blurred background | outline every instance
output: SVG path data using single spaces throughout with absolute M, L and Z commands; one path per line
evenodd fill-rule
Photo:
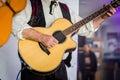
M 98 71 L 96 73 L 96 80 L 120 80 L 120 75 L 119 77 L 120 73 L 120 27 L 119 29 L 120 25 L 120 9 L 118 6 L 117 11 L 112 17 L 111 17 L 106 20 L 101 24 L 100 29 L 93 35 L 95 36 L 91 38 L 87 38 L 86 42 L 90 45 L 91 49 L 95 52 L 98 62 Z M 104 5 L 102 4 L 108 4 L 113 0 L 90 0 L 92 1 L 86 0 L 79 0 L 79 15 L 83 17 L 84 18 L 94 12 L 99 9 Z M 81 40 L 82 36 L 79 36 L 78 38 L 79 48 L 83 47 L 82 46 L 81 42 L 84 42 L 84 38 L 83 40 Z M 82 53 L 80 51 L 82 50 L 78 49 L 78 53 Z M 79 77 L 79 79 L 77 80 L 81 80 Z M 79 59 L 79 56 L 78 57 Z M 79 76 L 80 77 L 80 74 Z
M 77 53 L 76 54 L 72 54 L 73 57 L 72 58 L 71 65 L 73 65 L 69 68 L 67 68 L 68 72 L 69 80 L 81 80 L 81 72 L 79 72 L 78 64 L 79 60 L 78 62 L 79 55 L 78 54 L 81 54 L 81 47 L 83 47 L 83 42 L 86 41 L 94 52 L 97 58 L 97 62 L 98 69 L 95 75 L 96 79 L 97 80 L 120 80 L 120 55 L 120 27 L 120 8 L 117 8 L 117 12 L 113 16 L 109 18 L 101 24 L 99 30 L 95 33 L 93 37 L 89 38 L 86 38 L 86 39 L 82 36 L 73 37 L 76 42 L 78 42 L 78 49 L 73 52 L 73 53 Z M 19 58 L 17 53 L 18 49 L 18 40 L 11 34 L 10 38 L 9 39 L 4 45 L 5 46 L 0 47 L 0 80 L 16 80 L 17 75 L 21 67 Z M 83 18 L 87 17 L 87 16 L 103 7 L 103 4 L 108 4 L 112 1 L 110 0 L 59 0 L 66 3 L 67 3 L 72 10 Z M 79 66 L 81 66 L 80 64 Z

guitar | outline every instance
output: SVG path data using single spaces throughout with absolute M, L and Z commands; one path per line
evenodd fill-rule
M 0 8 L 0 47 L 4 45 L 7 41 L 9 38 L 11 32 L 12 26 L 12 18 L 14 15 L 15 14 L 22 10 L 22 8 L 23 10 L 26 4 L 26 0 L 9 0 L 9 2 L 7 2 L 1 7 Z
M 58 19 L 55 21 L 53 23 L 49 28 L 42 28 L 38 27 L 32 28 L 42 33 L 49 34 L 49 35 L 53 35 L 59 42 L 58 44 L 51 48 L 48 48 L 43 45 L 40 43 L 30 40 L 19 40 L 18 44 L 19 46 L 19 54 L 21 58 L 27 67 L 31 69 L 30 70 L 34 73 L 35 72 L 39 74 L 48 74 L 53 72 L 57 70 L 62 60 L 62 58 L 64 54 L 67 50 L 71 50 L 75 49 L 76 45 L 76 42 L 71 39 L 71 34 L 73 33 L 85 24 L 92 20 L 100 15 L 101 15 L 108 11 L 111 6 L 116 8 L 117 7 L 120 5 L 120 0 L 114 0 L 116 1 L 112 1 L 111 3 L 97 11 L 84 19 L 74 24 L 73 24 L 67 20 L 63 18 Z

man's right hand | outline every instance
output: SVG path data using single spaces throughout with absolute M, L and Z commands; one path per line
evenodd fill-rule
M 41 34 L 39 39 L 42 44 L 49 48 L 53 47 L 54 46 L 58 43 L 58 39 L 57 41 L 53 36 L 45 34 Z

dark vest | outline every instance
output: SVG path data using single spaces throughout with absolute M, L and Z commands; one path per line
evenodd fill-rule
M 41 1 L 42 0 L 29 0 L 31 1 L 32 9 L 32 15 L 30 21 L 27 23 L 33 27 L 37 27 L 35 26 L 39 27 L 37 26 L 43 27 L 47 26 L 46 25 L 45 17 L 44 16 L 43 7 Z M 62 12 L 63 18 L 65 18 L 71 22 L 71 19 L 69 9 L 67 5 L 63 3 L 59 2 L 60 7 Z M 68 56 L 64 61 L 69 68 L 71 66 L 70 62 L 71 60 L 71 56 L 72 56 L 70 52 Z
M 29 0 L 31 1 L 32 9 L 32 15 L 30 21 L 27 23 L 33 27 L 38 26 L 45 27 L 46 25 L 45 17 L 44 16 L 43 7 L 41 1 L 42 0 Z M 62 12 L 63 18 L 65 18 L 71 22 L 71 19 L 68 6 L 66 4 L 59 2 L 60 7 Z

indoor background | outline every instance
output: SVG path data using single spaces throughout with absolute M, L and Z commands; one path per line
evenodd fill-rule
M 119 67 L 115 60 L 117 58 L 115 57 L 109 57 L 111 56 L 107 55 L 108 52 L 108 55 L 111 49 L 111 46 L 108 46 L 109 43 L 108 42 L 113 42 L 111 41 L 112 39 L 114 44 L 115 41 L 115 46 L 112 46 L 112 49 L 117 47 L 119 49 L 120 38 L 120 9 L 117 9 L 117 13 L 110 18 L 105 21 L 105 22 L 101 24 L 100 29 L 95 33 L 95 37 L 91 38 L 96 41 L 100 41 L 101 48 L 100 49 L 100 54 L 99 52 L 97 53 L 96 51 L 96 55 L 100 56 L 100 58 L 98 59 L 100 63 L 97 65 L 101 67 L 100 68 L 97 73 L 96 76 L 97 79 L 95 80 L 111 80 L 107 77 L 109 76 L 113 77 L 110 79 L 115 80 L 120 80 L 119 77 L 115 77 L 120 74 L 119 72 L 119 68 L 118 70 L 115 70 Z M 9 39 L 5 44 L 5 45 L 0 48 L 0 79 L 3 80 L 16 80 L 16 78 L 21 66 L 20 65 L 20 61 L 17 53 L 18 47 L 18 40 L 11 34 L 10 38 Z M 112 0 L 59 0 L 66 3 L 67 3 L 72 10 L 77 14 L 84 18 L 97 10 L 98 10 L 103 7 L 103 4 L 107 3 L 107 4 Z M 77 78 L 81 76 L 77 74 L 77 61 L 78 55 L 77 57 L 78 51 L 76 50 L 72 53 L 76 53 L 71 55 L 73 56 L 71 63 L 73 63 L 72 64 L 71 68 L 67 68 L 68 72 L 69 80 L 81 80 Z M 73 38 L 77 43 L 78 39 L 79 38 L 74 37 Z M 108 65 L 112 67 L 110 67 L 106 66 Z M 113 40 L 114 38 L 116 41 Z M 118 59 L 120 58 L 118 57 L 117 57 Z M 75 36 L 77 36 L 76 34 Z M 117 41 L 117 45 L 116 43 Z M 118 49 L 118 53 L 119 51 Z M 112 66 L 113 65 L 115 66 Z M 107 70 L 108 69 L 110 70 Z M 109 73 L 111 74 L 108 74 Z

